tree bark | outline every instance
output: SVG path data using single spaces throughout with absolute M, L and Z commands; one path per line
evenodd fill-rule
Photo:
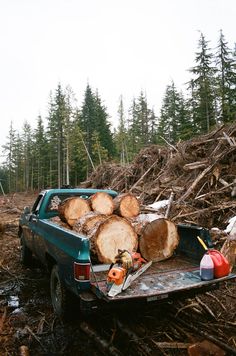
M 107 215 L 94 212 L 90 211 L 79 219 L 77 221 L 74 225 L 73 228 L 73 230 L 79 233 L 85 234 L 87 235 L 94 227 L 98 222 L 100 222 L 104 221 L 108 216 Z

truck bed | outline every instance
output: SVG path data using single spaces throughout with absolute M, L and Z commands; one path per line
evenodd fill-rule
M 101 298 L 111 301 L 125 300 L 137 298 L 144 298 L 148 301 L 151 301 L 168 298 L 172 294 L 176 292 L 191 290 L 209 286 L 221 281 L 227 280 L 231 278 L 236 278 L 236 275 L 232 273 L 228 276 L 208 281 L 202 281 L 199 272 L 199 262 L 193 263 L 193 261 L 185 256 L 180 254 L 181 255 L 176 255 L 164 261 L 154 263 L 124 291 L 114 297 L 110 297 L 106 294 L 108 293 L 106 281 L 109 265 L 101 265 L 94 266 L 91 275 L 92 290 L 97 294 L 101 294 Z

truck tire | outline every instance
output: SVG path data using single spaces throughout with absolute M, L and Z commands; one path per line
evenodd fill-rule
M 20 261 L 24 266 L 28 267 L 32 266 L 32 252 L 26 245 L 24 236 L 23 232 L 21 232 L 20 239 Z
M 58 265 L 54 265 L 51 271 L 50 284 L 50 290 L 52 305 L 55 313 L 60 317 L 64 319 L 68 319 L 70 316 L 72 311 L 73 301 L 73 297 L 71 293 L 66 289 L 61 280 L 59 274 L 59 270 Z

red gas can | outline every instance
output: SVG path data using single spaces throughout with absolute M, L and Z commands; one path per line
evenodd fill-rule
M 224 256 L 224 255 L 217 250 L 208 250 L 214 264 L 214 277 L 217 278 L 223 277 L 228 275 L 230 272 L 230 266 L 228 261 Z

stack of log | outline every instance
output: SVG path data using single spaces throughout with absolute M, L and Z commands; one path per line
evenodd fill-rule
M 152 221 L 146 219 L 142 220 L 140 212 L 140 203 L 137 197 L 133 194 L 129 192 L 118 195 L 113 199 L 107 192 L 97 192 L 87 200 L 80 197 L 72 197 L 65 200 L 58 205 L 58 214 L 62 225 L 65 226 L 80 234 L 85 235 L 90 241 L 90 248 L 93 259 L 101 263 L 114 263 L 119 250 L 126 250 L 130 252 L 136 252 L 138 249 L 146 260 L 159 261 L 170 257 L 177 246 L 179 240 L 177 230 L 175 224 L 169 220 L 164 218 L 159 218 Z

